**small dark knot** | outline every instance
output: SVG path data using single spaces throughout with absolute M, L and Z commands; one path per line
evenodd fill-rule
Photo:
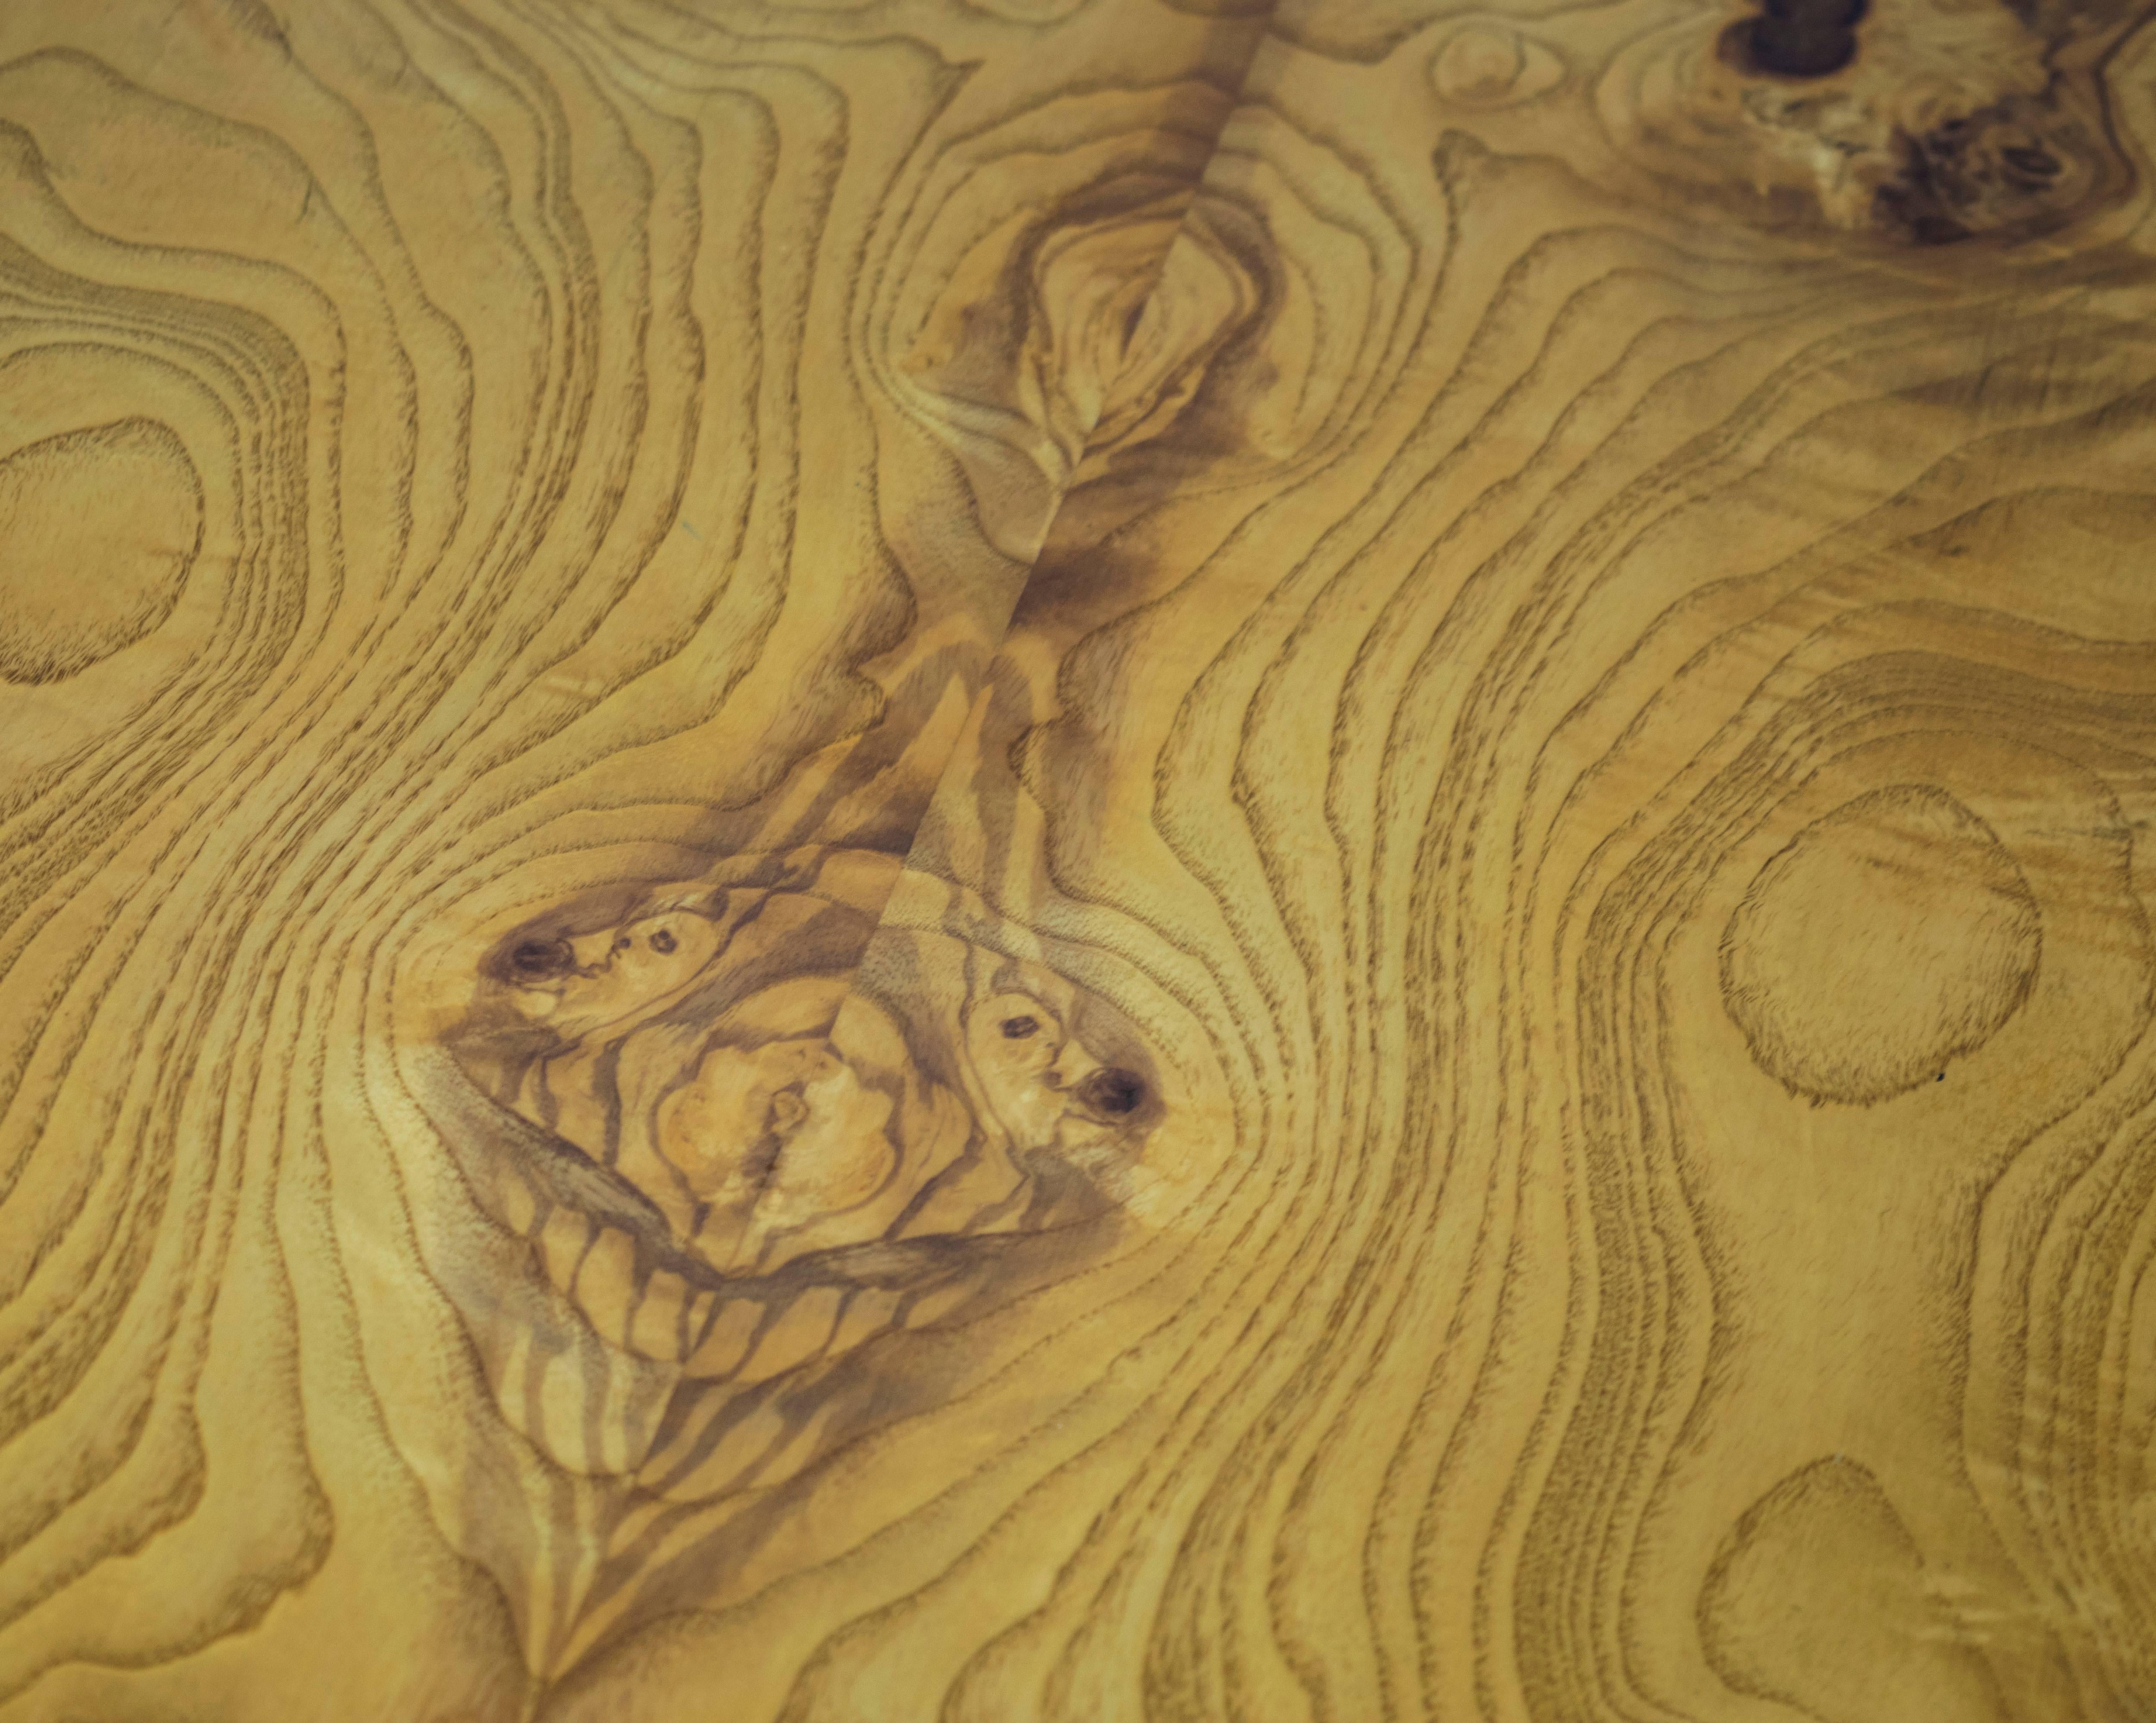
M 1127 1069 L 1111 1067 L 1093 1071 L 1077 1085 L 1075 1094 L 1081 1105 L 1098 1115 L 1116 1118 L 1126 1116 L 1138 1108 L 1146 1098 L 1146 1086 L 1142 1078 Z
M 575 956 L 567 940 L 534 940 L 518 944 L 509 954 L 508 967 L 514 979 L 525 982 L 543 981 L 560 977 L 575 967 Z
M 1821 78 L 1844 69 L 1856 57 L 1858 45 L 1855 28 L 1866 14 L 1866 0 L 1763 0 L 1759 15 L 1735 25 L 1725 39 L 1724 51 L 1745 70 L 1795 79 Z

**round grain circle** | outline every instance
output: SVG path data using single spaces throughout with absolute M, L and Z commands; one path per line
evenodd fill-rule
M 200 544 L 204 507 L 199 478 L 178 438 L 162 423 L 132 418 L 49 437 L 24 446 L 0 460 L 0 680 L 23 685 L 61 681 L 145 637 L 164 621 L 177 602 Z
M 2025 997 L 2036 972 L 2041 946 L 2041 915 L 2025 879 L 1988 825 L 1953 797 L 1933 787 L 1901 784 L 1861 796 L 1806 828 L 1762 867 L 1726 927 L 1720 952 L 1724 1003 L 1759 1066 L 1795 1094 L 1843 1104 L 1871 1105 L 1939 1076 L 1949 1059 L 1972 1053 L 1997 1033 Z

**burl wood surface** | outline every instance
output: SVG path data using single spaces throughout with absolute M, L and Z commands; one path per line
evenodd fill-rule
M 2156 1719 L 2156 59 L 2140 0 L 1633 0 L 1472 10 L 1424 1 L 11 0 L 0 16 L 0 1706 L 5 1723 L 2062 1723 Z

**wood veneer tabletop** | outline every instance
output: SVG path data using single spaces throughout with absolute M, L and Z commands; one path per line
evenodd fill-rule
M 0 1720 L 629 1723 L 629 1720 L 1561 1723 L 2102 1723 L 2156 1715 L 2156 874 L 2155 46 L 2138 6 L 1994 0 L 1653 0 L 1477 9 L 1411 0 L 1168 6 L 1159 0 L 13 0 L 0 33 Z

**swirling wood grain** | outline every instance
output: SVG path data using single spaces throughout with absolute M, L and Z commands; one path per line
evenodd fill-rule
M 1145 6 L 784 8 L 337 3 L 14 6 L 1 19 L 0 672 L 6 1020 L 0 1106 L 0 1701 L 15 1715 L 526 1716 L 593 1649 L 707 1595 L 758 1546 L 745 1533 L 684 1577 L 678 1556 L 748 1500 L 711 1455 L 684 1525 L 635 1474 L 698 1420 L 748 1416 L 656 1323 L 597 1335 L 633 1288 L 547 1269 L 578 1198 L 646 1213 L 487 1087 L 490 966 L 501 930 L 693 894 L 722 921 L 727 890 L 831 901 L 787 1033 L 822 1038 L 1098 404 L 1100 385 L 1240 77 L 1249 33 Z M 521 1231 L 490 1177 L 521 1148 L 531 1154 Z M 1101 1088 L 1091 1128 L 1111 1136 L 1140 1110 Z M 825 1424 L 874 1416 L 851 1387 L 824 1403 Z
M 850 1623 L 795 1689 L 793 1715 L 863 1715 L 873 1692 L 908 1715 L 1300 1718 L 2128 1718 L 2148 1707 L 2147 1261 L 2145 815 L 2150 421 L 2138 86 L 2107 69 L 2082 203 L 1920 233 L 1883 180 L 1860 203 L 1762 180 L 1748 149 L 1672 133 L 1727 99 L 1720 17 L 1675 8 L 1614 15 L 1423 17 L 1353 53 L 1289 23 L 1263 48 L 1148 312 L 1202 354 L 1160 438 L 1082 467 L 994 669 L 981 734 L 946 777 L 886 919 L 1041 951 L 1147 1028 L 1193 1124 L 1187 1177 L 1127 1271 L 1178 1289 L 1170 1317 L 1106 1280 L 1043 1306 L 1044 1332 L 1127 1324 L 1118 1368 L 982 1471 L 996 1512 L 935 1592 Z M 1885 23 L 1861 76 L 1890 90 L 1897 69 Z M 1799 86 L 1766 83 L 1739 113 L 1792 112 Z M 1013 1405 L 1049 1392 L 1048 1346 Z M 1331 315 L 1294 315 L 1317 279 Z
M 1054 1719 L 2088 1720 L 2146 1717 L 2156 1688 L 2150 823 L 2156 733 L 2149 38 L 2129 7 L 1768 6 L 1176 8 L 1135 0 L 773 5 L 516 1 L 32 4 L 0 21 L 0 1715 L 28 1719 Z

